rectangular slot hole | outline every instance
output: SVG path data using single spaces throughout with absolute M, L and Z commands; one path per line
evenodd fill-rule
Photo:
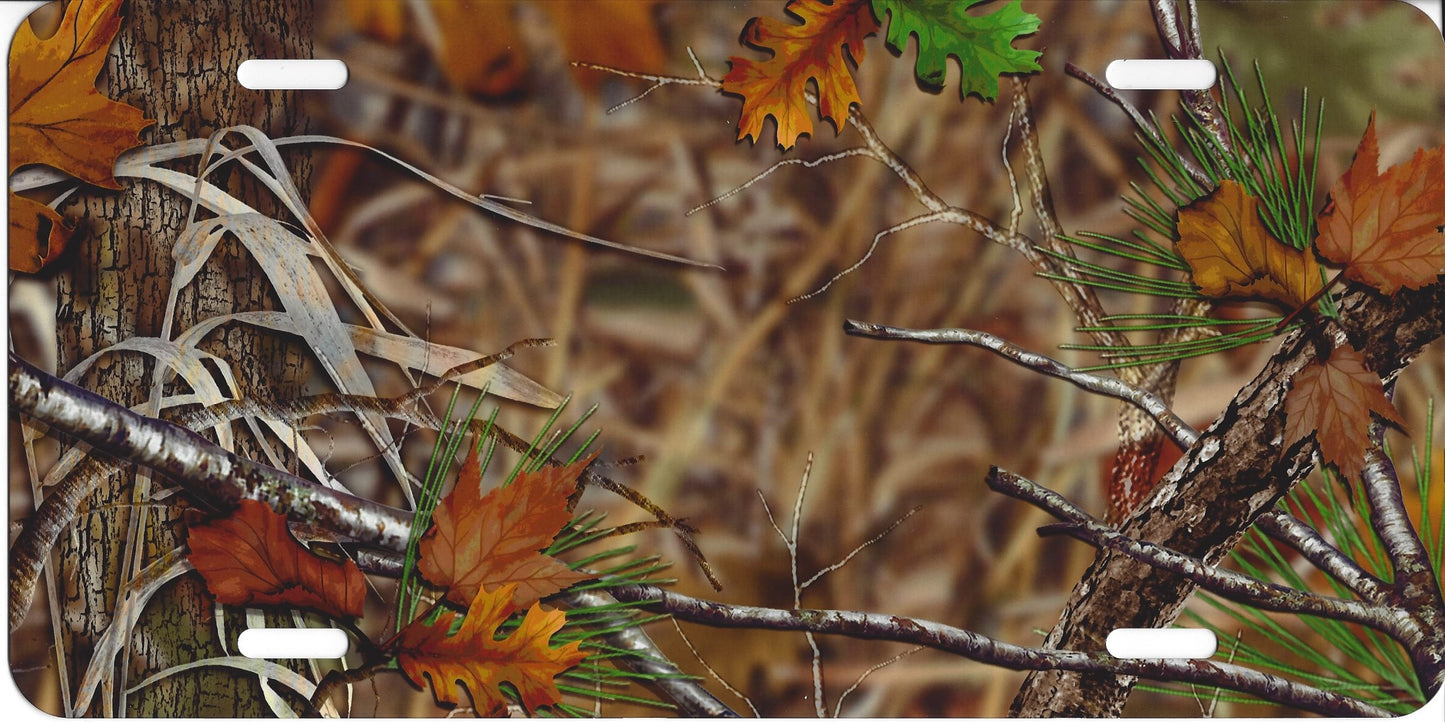
M 249 658 L 270 659 L 336 659 L 344 656 L 349 650 L 349 641 L 344 630 L 325 628 L 254 628 L 241 631 L 238 640 L 238 648 L 242 655 Z
M 244 87 L 254 90 L 335 90 L 344 86 L 348 79 L 348 70 L 344 61 L 337 59 L 250 59 L 241 63 L 237 70 L 237 80 Z
M 1110 62 L 1105 71 L 1106 83 L 1117 89 L 1148 90 L 1204 90 L 1213 86 L 1217 79 L 1217 71 L 1213 63 L 1206 59 L 1117 59 Z
M 1213 631 L 1208 629 L 1190 629 L 1174 628 L 1162 629 L 1140 628 L 1124 628 L 1113 630 L 1106 639 L 1106 649 L 1113 657 L 1124 659 L 1206 659 L 1214 655 L 1217 648 L 1217 640 Z

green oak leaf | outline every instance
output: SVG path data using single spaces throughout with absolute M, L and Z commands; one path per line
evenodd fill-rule
M 1005 73 L 1025 73 L 1039 71 L 1039 52 L 1014 48 L 1011 44 L 1016 38 L 1036 32 L 1040 23 L 1039 17 L 1021 10 L 1020 0 L 1014 0 L 990 13 L 979 15 L 970 14 L 967 10 L 987 0 L 872 0 L 873 14 L 883 23 L 886 14 L 891 15 L 886 40 L 891 50 L 901 53 L 906 49 L 910 34 L 918 38 L 918 57 L 915 67 L 916 78 L 926 86 L 941 90 L 946 78 L 947 59 L 951 56 L 958 60 L 962 68 L 961 99 L 973 92 L 988 102 L 996 98 L 999 90 L 998 75 Z

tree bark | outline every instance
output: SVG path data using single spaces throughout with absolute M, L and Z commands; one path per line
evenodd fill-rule
M 1314 467 L 1313 440 L 1280 449 L 1284 426 L 1283 399 L 1297 370 L 1314 361 L 1316 354 L 1351 342 L 1364 353 L 1371 368 L 1391 379 L 1445 330 L 1445 317 L 1438 311 L 1445 302 L 1445 284 L 1437 283 L 1417 291 L 1403 290 L 1391 297 L 1353 286 L 1340 305 L 1342 322 L 1349 333 L 1332 323 L 1320 330 L 1292 335 L 1253 381 L 1246 385 L 1144 502 L 1138 506 L 1119 529 L 1126 536 L 1218 563 L 1260 514 L 1269 509 Z M 1114 552 L 1101 552 L 1073 591 L 1060 620 L 1047 639 L 1046 647 L 1087 652 L 1103 651 L 1105 636 L 1115 628 L 1162 627 L 1174 622 L 1194 588 L 1193 582 Z M 1135 680 L 1124 676 L 1047 671 L 1030 673 L 1009 711 L 1015 716 L 1119 717 Z
M 250 57 L 311 57 L 311 0 L 131 0 L 108 59 L 102 87 L 110 97 L 138 107 L 157 121 L 145 139 L 152 144 L 207 136 L 220 128 L 244 122 L 275 136 L 305 132 L 304 116 L 293 92 L 244 90 L 235 80 L 235 67 Z M 173 267 L 170 248 L 186 223 L 187 200 L 150 183 L 132 183 L 120 193 L 98 193 L 82 200 L 84 237 L 71 267 L 60 276 L 57 318 L 59 373 L 98 351 L 130 337 L 160 336 Z M 133 514 L 145 516 L 140 567 L 180 544 L 175 531 L 182 507 L 175 503 L 149 504 L 133 495 L 135 467 L 125 466 L 92 495 L 52 561 L 59 585 L 65 661 L 72 683 L 86 670 L 94 643 L 110 624 L 122 578 L 127 530 Z M 181 579 L 149 605 L 130 638 L 128 673 L 118 679 L 127 687 L 162 669 L 193 660 L 223 655 L 211 617 L 214 608 L 193 576 Z M 127 716 L 270 716 L 255 676 L 228 671 L 198 670 L 168 677 L 129 697 Z M 180 295 L 172 335 L 200 320 L 224 313 L 278 308 L 275 299 L 256 263 L 236 243 L 224 243 L 202 272 Z M 299 392 L 308 358 L 296 342 L 239 326 L 214 332 L 203 347 L 229 362 L 244 395 L 292 396 Z M 105 356 L 84 379 L 85 386 L 125 406 L 135 406 L 148 400 L 154 364 L 149 357 L 128 353 Z M 221 186 L 266 213 L 276 210 L 258 186 L 235 177 Z M 307 186 L 305 157 L 297 156 L 292 166 L 300 188 Z M 253 442 L 238 438 L 239 453 L 257 456 Z M 78 714 L 97 714 L 105 708 L 98 706 Z

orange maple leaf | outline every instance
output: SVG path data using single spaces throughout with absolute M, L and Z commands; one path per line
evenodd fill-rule
M 1304 305 L 1322 288 L 1319 266 L 1312 254 L 1286 245 L 1270 234 L 1260 217 L 1260 202 L 1235 181 L 1223 180 L 1214 192 L 1179 210 L 1177 227 L 1179 238 L 1177 248 L 1191 268 L 1193 281 L 1205 295 L 1216 298 L 1251 298 L 1273 301 L 1292 311 Z
M 438 703 L 454 705 L 459 701 L 455 685 L 464 683 L 477 711 L 497 712 L 507 703 L 499 685 L 507 681 L 518 691 L 522 703 L 529 711 L 541 706 L 555 704 L 562 698 L 553 678 L 587 658 L 578 641 L 551 648 L 550 638 L 565 625 L 565 614 L 559 610 L 545 611 L 534 602 L 519 625 L 508 638 L 496 639 L 499 626 L 519 607 L 512 603 L 516 585 L 506 585 L 491 593 L 481 589 L 474 597 L 456 634 L 448 636 L 458 613 L 444 609 L 432 624 L 425 624 L 425 616 L 411 622 L 388 644 L 404 673 L 417 687 L 425 687 L 424 676 L 429 678 Z
M 261 502 L 244 499 L 230 516 L 191 526 L 188 533 L 189 560 L 205 580 L 206 586 L 220 603 L 239 606 L 272 606 L 313 609 L 336 618 L 353 618 L 362 615 L 365 591 L 364 577 L 353 560 L 339 562 L 317 557 L 300 544 L 287 529 L 285 517 Z
M 594 456 L 570 465 L 520 473 L 510 485 L 481 494 L 480 467 L 474 447 L 463 465 L 454 489 L 435 509 L 432 525 L 420 541 L 418 571 L 431 583 L 448 588 L 447 599 L 464 607 L 484 588 L 513 583 L 517 589 L 516 605 L 523 606 L 591 576 L 568 568 L 565 564 L 541 553 L 571 518 L 567 505 L 568 498 L 576 489 L 577 478 Z
M 1418 288 L 1432 282 L 1445 271 L 1445 161 L 1445 147 L 1417 151 L 1410 160 L 1378 173 L 1378 152 L 1373 113 L 1351 166 L 1333 186 L 1329 204 L 1317 218 L 1319 233 L 1314 245 L 1325 259 L 1345 267 L 1344 276 L 1391 294 L 1401 287 Z
M 1374 413 L 1384 420 L 1400 425 L 1405 423 L 1384 393 L 1380 377 L 1366 366 L 1363 356 L 1354 349 L 1346 346 L 1335 349 L 1327 359 L 1315 363 L 1297 372 L 1285 400 L 1285 449 L 1316 432 L 1321 455 L 1327 463 L 1333 464 L 1344 478 L 1359 481 L 1369 444 L 1370 413 Z
M 839 132 L 845 126 L 850 105 L 861 102 L 848 63 L 849 57 L 855 65 L 864 59 L 864 38 L 880 29 L 867 0 L 835 0 L 829 5 L 820 0 L 791 0 L 784 11 L 801 21 L 801 25 L 760 17 L 753 18 L 743 31 L 743 43 L 772 53 L 772 58 L 762 62 L 740 57 L 730 58 L 731 68 L 722 81 L 722 91 L 742 96 L 743 102 L 738 138 L 760 139 L 766 117 L 771 114 L 776 119 L 778 144 L 784 151 L 793 146 L 799 135 L 813 132 L 805 94 L 810 79 L 817 83 L 819 117 L 830 120 Z
M 91 184 L 113 189 L 120 188 L 112 172 L 118 155 L 141 144 L 139 132 L 152 123 L 139 109 L 109 99 L 96 90 L 96 81 L 105 64 L 108 49 L 122 22 L 118 12 L 123 0 L 92 0 L 70 3 L 55 35 L 40 41 L 27 22 L 18 29 L 12 48 L 9 74 L 10 144 L 9 173 L 26 164 L 46 164 Z

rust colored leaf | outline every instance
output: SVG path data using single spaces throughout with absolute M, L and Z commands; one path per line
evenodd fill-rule
M 1373 114 L 1359 145 L 1353 164 L 1332 187 L 1330 203 L 1316 221 L 1320 233 L 1314 245 L 1325 259 L 1345 267 L 1344 276 L 1391 294 L 1402 287 L 1419 288 L 1432 282 L 1445 271 L 1445 161 L 1445 147 L 1417 151 L 1411 159 L 1378 174 L 1378 151 Z
M 880 29 L 867 0 L 835 0 L 830 5 L 818 0 L 791 0 L 784 11 L 801 21 L 801 25 L 762 17 L 753 18 L 743 31 L 743 43 L 773 55 L 763 62 L 741 57 L 730 58 L 731 68 L 722 81 L 722 91 L 744 98 L 738 138 L 760 139 L 766 117 L 772 114 L 777 124 L 777 141 L 783 151 L 795 145 L 798 135 L 813 132 L 805 93 L 810 80 L 817 82 L 819 117 L 830 120 L 839 132 L 844 127 L 851 104 L 861 103 L 848 62 L 860 63 L 864 56 L 864 38 Z
M 112 172 L 118 155 L 141 144 L 139 132 L 152 123 L 140 110 L 105 97 L 96 89 L 96 81 L 103 68 L 111 41 L 120 27 L 120 0 L 90 0 L 70 3 L 55 34 L 41 41 L 27 22 L 18 29 L 12 47 L 9 73 L 10 147 L 9 173 L 26 164 L 46 164 L 93 185 L 114 189 L 120 188 Z
M 1336 468 L 1347 479 L 1359 481 L 1369 443 L 1370 413 L 1390 422 L 1403 425 L 1403 420 L 1384 394 L 1379 376 L 1365 365 L 1363 356 L 1353 348 L 1342 347 L 1334 350 L 1328 359 L 1308 366 L 1296 374 L 1285 400 L 1286 424 L 1284 444 L 1286 448 L 1316 432 L 1322 458 Z
M 522 472 L 510 485 L 481 494 L 480 466 L 474 448 L 464 463 L 453 491 L 436 506 L 431 527 L 420 541 L 418 569 L 428 582 L 448 588 L 447 599 L 464 607 L 485 587 L 493 588 L 505 584 L 516 584 L 517 606 L 525 605 L 590 577 L 586 574 L 570 570 L 565 564 L 541 553 L 570 519 L 566 501 L 576 488 L 577 478 L 595 456 L 563 467 L 547 467 L 535 473 Z
M 1301 307 L 1322 288 L 1319 267 L 1312 254 L 1288 246 L 1272 236 L 1259 216 L 1259 202 L 1234 181 L 1224 180 L 1212 194 L 1180 209 L 1177 226 L 1179 237 L 1177 248 L 1192 269 L 1193 282 L 1205 295 L 1215 298 L 1257 299 L 1275 302 L 1292 311 Z
M 9 198 L 9 266 L 11 270 L 28 273 L 37 273 L 57 258 L 76 234 L 76 224 L 46 205 L 11 192 Z
M 230 516 L 191 526 L 188 535 L 189 559 L 204 579 L 207 587 L 220 603 L 239 606 L 271 606 L 312 609 L 337 618 L 358 618 L 363 612 L 365 585 L 362 573 L 353 561 L 336 562 L 316 556 L 296 541 L 287 529 L 285 517 L 257 501 L 243 500 Z
M 552 648 L 550 638 L 565 625 L 565 614 L 558 610 L 546 611 L 534 602 L 519 625 L 507 638 L 496 639 L 499 626 L 519 607 L 513 604 L 514 585 L 506 585 L 494 592 L 480 591 L 474 596 L 456 634 L 447 636 L 458 614 L 449 610 L 442 611 L 433 624 L 425 624 L 425 616 L 413 621 L 389 643 L 403 672 L 417 687 L 425 687 L 424 677 L 429 678 L 438 703 L 457 705 L 456 684 L 464 684 L 478 712 L 496 713 L 507 704 L 499 686 L 506 681 L 518 691 L 523 706 L 530 711 L 561 700 L 553 678 L 583 661 L 588 655 L 580 650 L 580 641 Z

